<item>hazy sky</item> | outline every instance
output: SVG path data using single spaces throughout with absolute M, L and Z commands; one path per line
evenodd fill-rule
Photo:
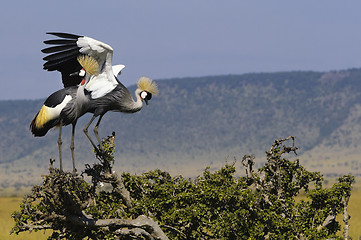
M 0 2 L 1 54 L 0 62 L 1 80 L 1 89 L 0 100 L 11 99 L 33 99 L 44 98 L 62 87 L 59 73 L 42 71 L 44 54 L 39 51 L 46 46 L 42 42 L 50 38 L 44 32 L 51 31 L 66 32 L 89 36 L 111 45 L 114 50 L 114 64 L 126 64 L 120 80 L 127 86 L 134 84 L 139 77 L 145 75 L 154 79 L 195 76 L 300 70 L 308 70 L 325 71 L 361 67 L 361 1 L 308 0 L 298 1 L 282 0 L 217 1 L 211 0 L 188 0 L 174 1 L 168 0 L 90 1 L 66 0 L 58 1 L 52 0 L 40 1 L 34 0 L 20 1 L 15 0 Z

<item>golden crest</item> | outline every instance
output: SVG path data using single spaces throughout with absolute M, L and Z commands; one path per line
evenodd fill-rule
M 157 95 L 159 94 L 159 92 L 157 84 L 151 79 L 147 77 L 143 77 L 139 78 L 137 85 L 139 89 L 143 90 L 141 91 L 146 91 L 152 94 Z
M 93 75 L 98 75 L 99 64 L 98 63 L 94 58 L 87 55 L 80 55 L 77 59 L 80 64 L 88 74 Z

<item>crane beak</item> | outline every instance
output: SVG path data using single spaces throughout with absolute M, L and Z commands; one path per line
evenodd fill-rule
M 145 99 L 144 100 L 146 104 L 147 105 L 148 105 L 148 101 L 149 100 Z
M 73 73 L 69 74 L 69 76 L 77 76 L 84 77 L 85 75 L 85 70 L 83 69 L 80 70 Z
M 77 72 L 75 72 L 68 75 L 72 77 L 73 76 L 79 76 L 79 71 Z

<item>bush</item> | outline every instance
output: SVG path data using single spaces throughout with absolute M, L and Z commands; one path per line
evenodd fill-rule
M 88 183 L 80 176 L 62 172 L 51 167 L 49 175 L 45 176 L 43 186 L 34 186 L 31 194 L 25 197 L 20 211 L 13 214 L 16 224 L 12 231 L 17 232 L 49 228 L 55 230 L 49 239 L 81 239 L 87 237 L 91 239 L 265 239 L 316 239 L 339 238 L 336 234 L 342 227 L 335 217 L 344 212 L 344 237 L 348 238 L 348 215 L 346 211 L 354 176 L 346 176 L 339 178 L 337 183 L 328 189 L 323 187 L 323 178 L 319 172 L 308 172 L 297 160 L 291 161 L 283 156 L 296 150 L 293 137 L 288 138 L 276 140 L 266 155 L 267 161 L 264 166 L 255 171 L 253 156 L 244 156 L 242 163 L 246 172 L 244 176 L 236 177 L 236 164 L 227 164 L 217 172 L 210 172 L 208 167 L 197 179 L 185 179 L 181 176 L 172 177 L 169 173 L 157 170 L 147 172 L 139 176 L 123 173 L 120 178 L 112 170 L 113 157 L 111 153 L 115 148 L 107 146 L 108 152 L 96 151 L 100 163 L 85 169 L 84 173 L 92 177 L 92 184 Z M 98 186 L 103 182 L 112 183 L 111 191 L 99 190 Z M 300 195 L 302 190 L 303 200 L 296 202 L 295 197 Z M 285 144 L 292 141 L 291 147 Z

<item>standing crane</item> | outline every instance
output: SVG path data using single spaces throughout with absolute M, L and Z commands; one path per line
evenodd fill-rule
M 58 70 L 61 74 L 64 88 L 54 93 L 48 97 L 41 109 L 30 124 L 30 128 L 34 136 L 43 136 L 53 127 L 59 126 L 59 135 L 58 142 L 60 165 L 62 171 L 61 144 L 61 126 L 72 124 L 72 134 L 71 149 L 73 165 L 73 172 L 76 172 L 74 153 L 74 142 L 75 126 L 78 118 L 88 112 L 94 114 L 84 129 L 85 134 L 94 148 L 99 151 L 96 145 L 88 133 L 88 128 L 97 117 L 99 118 L 93 130 L 101 149 L 101 141 L 97 131 L 102 118 L 107 111 L 114 111 L 128 113 L 133 113 L 141 110 L 144 101 L 147 105 L 152 96 L 158 94 L 158 89 L 157 84 L 147 77 L 141 77 L 138 81 L 135 93 L 136 102 L 129 91 L 116 77 L 124 67 L 123 65 L 112 66 L 113 49 L 109 45 L 88 37 L 65 33 L 47 33 L 61 38 L 57 39 L 44 41 L 45 44 L 56 45 L 42 50 L 42 52 L 51 54 L 43 58 L 45 59 L 44 69 L 50 71 Z
M 80 77 L 84 77 L 82 81 L 78 85 L 66 87 L 55 92 L 46 99 L 42 107 L 31 122 L 30 127 L 31 132 L 37 137 L 43 136 L 52 128 L 56 126 L 59 127 L 59 132 L 58 143 L 60 164 L 60 168 L 62 171 L 62 153 L 61 149 L 62 141 L 61 137 L 62 133 L 62 126 L 72 124 L 71 150 L 73 163 L 73 170 L 75 170 L 74 151 L 74 140 L 75 128 L 78 118 L 87 112 L 87 106 L 90 100 L 86 94 L 85 87 L 89 81 L 92 74 L 97 75 L 98 67 L 97 62 L 92 58 L 88 56 L 81 56 L 77 58 L 79 63 L 83 68 L 78 72 L 71 74 L 71 78 Z

